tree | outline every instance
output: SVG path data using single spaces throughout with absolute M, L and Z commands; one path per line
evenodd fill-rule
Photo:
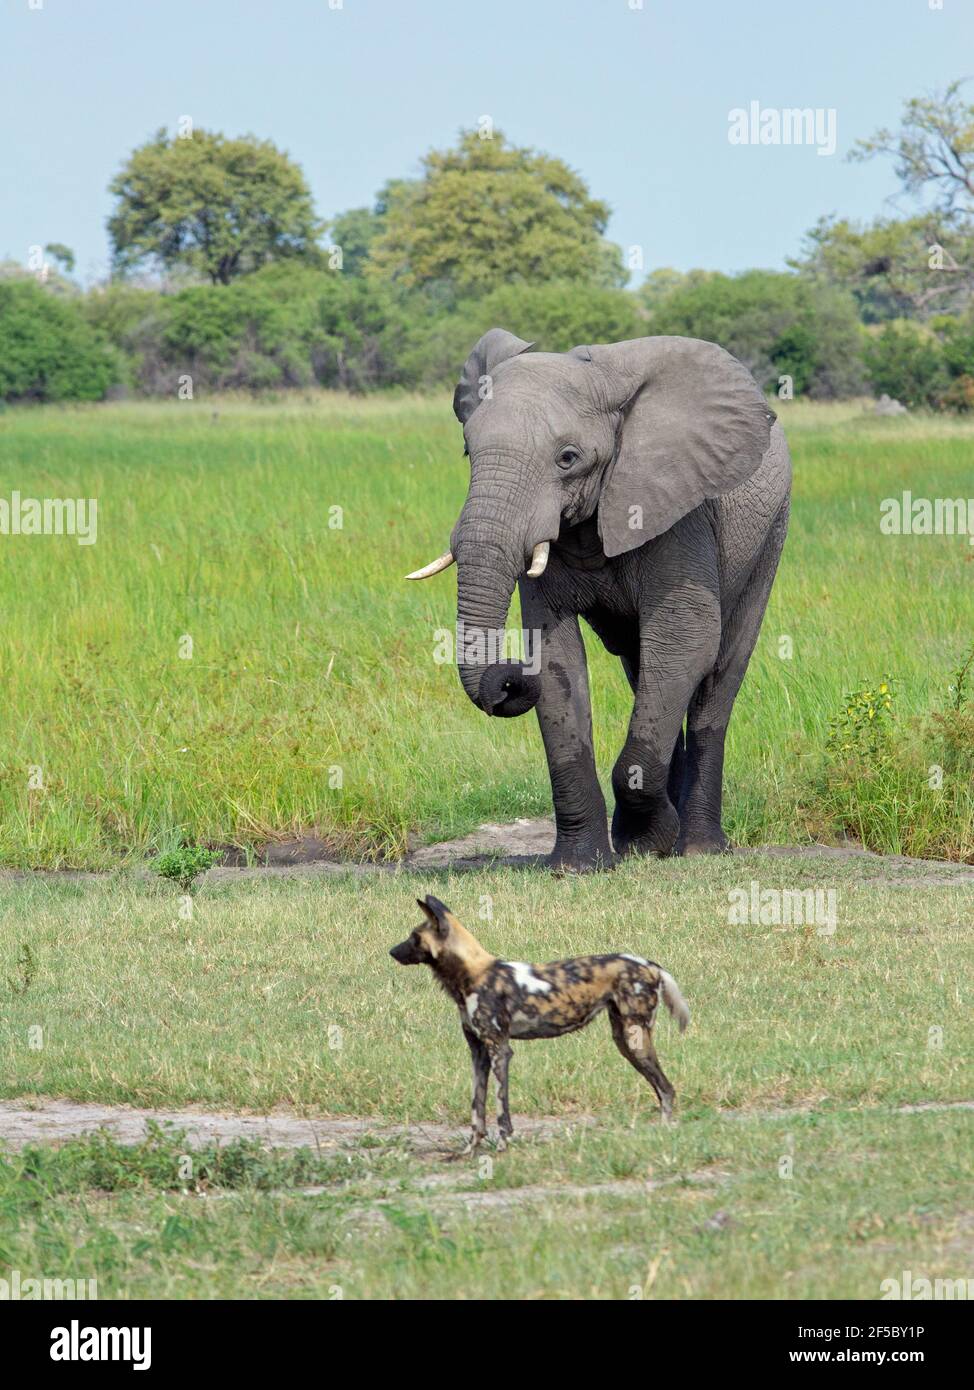
M 858 162 L 884 155 L 892 156 L 896 160 L 895 172 L 906 192 L 916 197 L 931 192 L 938 210 L 947 216 L 974 212 L 974 105 L 962 100 L 960 93 L 963 81 L 956 81 L 948 86 L 945 92 L 928 98 L 915 98 L 906 102 L 899 132 L 881 129 L 868 139 L 858 141 L 849 158 Z
M 342 255 L 342 272 L 351 275 L 361 275 L 373 244 L 383 228 L 384 219 L 382 215 L 370 208 L 355 208 L 338 215 L 329 225 L 329 233 L 332 246 L 340 248 Z
M 316 242 L 323 225 L 315 217 L 310 193 L 301 169 L 271 143 L 248 136 L 236 139 L 198 129 L 191 136 L 168 139 L 164 129 L 134 152 L 109 187 L 118 202 L 108 224 L 116 269 L 123 273 L 149 261 L 169 269 L 184 267 L 224 285 L 272 260 L 294 257 L 313 259 L 319 254 Z
M 567 279 L 620 287 L 628 278 L 618 249 L 603 239 L 610 212 L 606 204 L 592 198 L 582 178 L 560 160 L 525 148 L 512 147 L 498 130 L 485 139 L 475 131 L 465 131 L 454 149 L 430 152 L 423 161 L 423 178 L 387 184 L 378 202 L 386 223 L 371 247 L 368 273 L 407 289 L 445 287 L 453 297 L 478 296 L 511 281 L 533 284 L 546 280 Z
M 956 220 L 945 222 L 940 213 L 926 213 L 907 219 L 878 219 L 866 227 L 843 219 L 822 218 L 806 237 L 802 256 L 788 263 L 807 277 L 848 290 L 854 296 L 864 323 L 875 323 L 903 317 L 924 318 L 950 310 L 963 311 L 974 296 L 974 225 Z
M 964 310 L 974 297 L 974 106 L 961 98 L 962 82 L 953 82 L 942 94 L 906 101 L 899 131 L 881 129 L 868 139 L 858 141 L 848 158 L 859 162 L 886 155 L 894 158 L 896 174 L 906 195 L 928 204 L 925 211 L 904 221 L 882 220 L 864 229 L 843 222 L 822 221 L 811 235 L 813 266 L 846 273 L 845 282 L 858 297 L 866 322 L 912 314 L 922 318 L 951 309 Z
M 64 244 L 55 242 L 45 245 L 45 251 L 61 268 L 65 275 L 71 275 L 75 268 L 76 261 L 74 252 Z

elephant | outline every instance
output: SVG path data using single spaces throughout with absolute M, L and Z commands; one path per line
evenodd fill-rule
M 782 427 L 744 364 L 714 343 L 677 336 L 655 336 L 557 353 L 533 352 L 534 345 L 496 327 L 482 336 L 465 363 L 453 400 L 470 462 L 470 488 L 445 555 L 407 578 L 423 579 L 457 564 L 457 665 L 465 693 L 485 714 L 511 718 L 535 708 L 549 765 L 557 840 L 548 865 L 557 872 L 585 872 L 612 867 L 616 856 L 721 853 L 730 847 L 721 823 L 724 744 L 731 711 L 755 645 L 787 531 L 792 466 Z M 594 758 L 590 694 L 580 616 L 620 661 L 634 696 L 627 736 L 612 773 L 614 800 L 610 847 L 606 808 Z M 504 632 L 515 584 L 519 586 L 524 631 L 535 647 L 530 660 L 498 654 L 482 636 Z

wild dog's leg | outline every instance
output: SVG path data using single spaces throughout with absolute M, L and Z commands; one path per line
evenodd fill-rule
M 463 1031 L 470 1049 L 473 1072 L 472 1123 L 471 1139 L 463 1153 L 468 1154 L 473 1153 L 486 1135 L 486 1098 L 490 1067 L 490 1058 L 487 1047 L 465 1024 Z
M 624 1015 L 616 1004 L 610 1003 L 608 1009 L 614 1042 L 622 1055 L 652 1086 L 659 1100 L 663 1118 L 668 1120 L 672 1114 L 674 1089 L 662 1070 L 652 1042 L 652 1020 L 647 1021 L 646 1014 L 634 1012 Z
M 512 1050 L 508 1042 L 504 1040 L 488 1044 L 488 1049 L 497 1087 L 498 1123 L 499 1134 L 498 1149 L 503 1150 L 506 1146 L 507 1140 L 513 1135 L 513 1127 L 509 1111 L 508 1088 L 508 1080 L 509 1066 Z

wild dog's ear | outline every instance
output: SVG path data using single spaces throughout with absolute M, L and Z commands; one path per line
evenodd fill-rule
M 436 930 L 439 936 L 444 938 L 449 935 L 450 925 L 449 920 L 451 916 L 449 909 L 439 900 L 431 895 L 427 895 L 425 901 L 417 899 L 418 904 L 422 909 L 430 923 Z

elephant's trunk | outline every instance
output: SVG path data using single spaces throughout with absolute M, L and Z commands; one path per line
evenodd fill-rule
M 457 622 L 457 660 L 461 682 L 469 698 L 487 714 L 505 717 L 520 715 L 533 707 L 541 693 L 537 675 L 511 653 L 520 645 L 507 630 L 507 616 L 514 589 L 538 538 L 525 536 L 525 512 L 532 512 L 526 496 L 504 495 L 523 491 L 516 486 L 501 490 L 475 468 L 470 493 L 454 532 L 452 546 L 457 562 L 458 603 Z M 520 472 L 510 480 L 521 482 Z

